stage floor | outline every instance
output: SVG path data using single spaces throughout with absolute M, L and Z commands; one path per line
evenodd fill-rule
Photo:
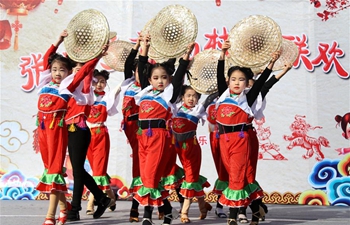
M 285 225 L 291 224 L 300 225 L 323 225 L 350 224 L 350 207 L 315 206 L 293 205 L 281 205 L 273 204 L 268 206 L 269 211 L 266 215 L 266 220 L 259 223 L 262 224 Z M 44 221 L 49 202 L 44 200 L 20 201 L 4 200 L 0 202 L 0 225 L 41 225 Z M 109 225 L 113 224 L 124 225 L 128 225 L 132 224 L 128 220 L 131 201 L 117 201 L 117 206 L 115 212 L 106 211 L 102 217 L 98 219 L 94 219 L 90 216 L 85 214 L 87 201 L 83 201 L 82 204 L 83 209 L 80 213 L 81 220 L 76 222 L 67 222 L 67 224 L 81 224 L 88 225 L 92 224 L 101 225 Z M 205 220 L 198 220 L 199 212 L 197 203 L 192 203 L 189 216 L 193 224 L 226 224 L 226 219 L 218 218 L 215 214 L 215 204 L 212 204 L 213 208 L 209 213 Z M 155 208 L 153 215 L 153 220 L 154 224 L 161 225 L 162 221 L 158 220 Z M 179 209 L 179 202 L 172 202 L 173 208 Z M 180 219 L 175 219 L 172 224 L 181 224 Z M 250 209 L 248 209 L 248 219 L 251 217 Z M 140 206 L 140 216 L 144 212 Z M 224 208 L 226 212 L 229 209 Z

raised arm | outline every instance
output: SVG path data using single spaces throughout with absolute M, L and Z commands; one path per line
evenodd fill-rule
M 141 46 L 142 50 L 139 56 L 138 71 L 144 71 L 146 64 L 147 62 L 148 64 L 148 52 L 150 45 L 150 37 L 149 35 L 145 35 L 142 39 Z M 143 72 L 139 72 L 139 78 L 141 86 L 141 90 L 142 89 L 146 88 L 149 84 L 147 74 L 143 74 Z
M 217 81 L 219 96 L 220 96 L 225 92 L 228 87 L 225 77 L 224 71 L 225 67 L 225 56 L 227 51 L 230 47 L 231 46 L 229 40 L 227 40 L 223 43 L 222 48 L 222 50 L 220 54 L 220 57 L 218 61 L 217 72 Z
M 195 44 L 194 42 L 192 43 L 190 43 L 187 47 L 187 49 L 183 56 L 179 61 L 179 65 L 177 69 L 173 78 L 172 77 L 173 92 L 172 99 L 169 101 L 174 104 L 178 97 L 181 92 L 181 88 L 183 84 L 184 76 L 186 74 L 188 66 L 190 61 L 189 60 L 190 55 L 194 48 Z
M 125 80 L 132 77 L 133 75 L 133 73 L 134 61 L 138 52 L 140 45 L 141 37 L 140 35 L 137 39 L 136 43 L 131 50 L 127 58 L 126 59 L 124 66 L 124 78 Z
M 247 94 L 247 99 L 249 107 L 250 105 L 251 107 L 258 96 L 262 88 L 266 81 L 269 77 L 272 71 L 273 66 L 276 61 L 279 57 L 280 55 L 280 51 L 279 51 L 272 53 L 272 58 L 269 63 L 268 65 L 260 76 L 254 83 L 253 87 L 251 88 Z
M 105 55 L 108 48 L 108 47 L 106 44 L 103 48 L 103 50 L 100 55 L 84 64 L 82 68 L 76 73 L 72 82 L 68 85 L 67 89 L 68 89 L 72 94 L 79 85 L 81 81 L 89 75 L 91 76 L 90 83 L 92 78 L 92 73 L 101 57 Z M 85 86 L 85 82 L 89 82 L 89 78 L 87 78 L 87 79 L 84 83 L 84 90 L 88 92 Z
M 287 63 L 289 64 L 285 64 L 283 69 L 279 74 L 271 76 L 269 80 L 267 81 L 266 81 L 261 90 L 262 99 L 264 99 L 267 94 L 274 84 L 278 82 L 292 67 L 292 63 Z
M 205 109 L 219 96 L 219 92 L 215 92 L 215 93 L 210 94 L 205 100 L 202 104 L 203 104 L 204 109 Z
M 55 54 L 59 46 L 63 41 L 66 36 L 68 35 L 66 30 L 64 30 L 60 35 L 57 41 L 53 44 L 50 47 L 47 51 L 44 56 L 43 62 L 44 70 L 50 69 L 49 68 L 49 59 L 51 55 Z

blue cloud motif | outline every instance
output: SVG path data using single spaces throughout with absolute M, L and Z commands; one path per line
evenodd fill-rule
M 330 205 L 335 206 L 350 206 L 350 199 L 348 198 L 340 198 L 338 199 L 331 203 L 333 204 Z
M 328 182 L 333 179 L 338 177 L 342 177 L 337 168 L 337 166 L 340 160 L 339 159 L 333 160 L 328 159 L 324 159 L 324 160 L 319 162 L 315 164 L 308 178 L 309 183 L 314 189 L 318 189 L 325 190 Z
M 3 175 L 0 180 L 1 187 L 0 192 L 0 200 L 33 200 L 38 196 L 40 192 L 35 189 L 39 181 L 37 178 L 26 178 L 21 171 L 17 170 L 13 170 Z
M 335 178 L 331 180 L 327 183 L 327 193 L 329 201 L 332 205 L 336 204 L 339 205 L 343 204 L 348 205 L 350 205 L 350 177 L 342 177 L 340 178 Z

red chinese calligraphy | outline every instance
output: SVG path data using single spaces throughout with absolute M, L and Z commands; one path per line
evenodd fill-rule
M 332 46 L 326 43 L 319 43 L 318 48 L 319 53 L 317 57 L 316 58 L 312 60 L 312 64 L 316 66 L 320 66 L 322 62 L 324 64 L 323 67 L 323 71 L 327 73 L 330 71 L 333 66 L 334 66 L 337 73 L 339 77 L 344 78 L 344 79 L 349 77 L 350 76 L 348 72 L 344 70 L 344 69 L 340 63 L 339 64 L 338 58 L 344 56 L 344 54 L 343 50 L 339 49 L 337 41 L 333 41 Z
M 216 28 L 213 29 L 213 33 L 211 34 L 204 34 L 205 38 L 207 39 L 207 43 L 205 44 L 204 49 L 220 49 L 222 48 L 222 44 L 228 37 L 227 28 L 225 27 L 223 27 L 223 34 L 221 35 L 218 34 Z
M 284 36 L 282 37 L 286 39 L 292 41 L 298 46 L 299 54 L 296 60 L 293 65 L 293 66 L 297 68 L 299 67 L 302 62 L 308 71 L 313 71 L 314 69 L 314 67 L 310 60 L 308 58 L 309 54 L 310 56 L 310 51 L 309 51 L 307 42 L 308 40 L 306 35 L 304 34 L 303 33 L 301 38 L 297 36 Z
M 20 62 L 19 66 L 21 69 L 20 73 L 22 77 L 27 77 L 27 83 L 21 86 L 21 89 L 26 92 L 31 92 L 34 88 L 38 86 L 40 74 L 43 70 L 43 57 L 41 53 L 35 54 L 33 53 L 29 56 L 24 56 L 20 57 L 21 64 Z
M 333 41 L 332 45 L 326 43 L 322 43 L 322 42 L 318 44 L 318 54 L 315 59 L 310 60 L 308 57 L 310 54 L 307 43 L 309 38 L 303 33 L 301 37 L 295 36 L 283 36 L 285 39 L 293 41 L 297 45 L 299 50 L 299 54 L 296 60 L 293 65 L 294 67 L 299 68 L 300 64 L 304 64 L 305 68 L 310 72 L 314 71 L 314 68 L 320 66 L 323 62 L 323 66 L 322 68 L 325 73 L 329 73 L 334 65 L 337 75 L 341 78 L 345 78 L 343 79 L 349 78 L 350 74 L 345 70 L 341 64 L 338 59 L 345 55 L 343 50 L 339 48 L 337 41 Z
M 198 141 L 200 145 L 207 145 L 207 137 L 204 135 L 202 135 L 198 137 Z

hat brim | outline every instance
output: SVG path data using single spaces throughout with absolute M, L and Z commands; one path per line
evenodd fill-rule
M 233 61 L 239 66 L 251 68 L 258 68 L 266 64 L 270 61 L 272 53 L 279 50 L 281 46 L 282 40 L 282 36 L 281 31 L 279 25 L 275 21 L 270 18 L 266 16 L 260 15 L 253 15 L 239 21 L 230 31 L 229 35 L 229 39 L 231 43 L 231 47 L 229 51 Z
M 80 12 L 72 18 L 67 27 L 68 36 L 64 38 L 64 42 L 65 48 L 69 57 L 73 60 L 77 62 L 84 63 L 98 56 L 102 51 L 102 47 L 108 43 L 110 31 L 108 22 L 106 18 L 102 13 L 97 10 L 93 9 L 89 9 Z
M 124 72 L 124 68 L 126 59 L 130 53 L 132 48 L 133 48 L 134 44 L 131 43 L 126 41 L 118 40 L 117 41 L 111 42 L 108 49 L 107 53 L 108 54 L 103 57 L 104 62 L 110 67 L 115 70 L 120 72 Z
M 216 49 L 207 49 L 195 55 L 191 62 L 189 66 L 189 70 L 191 75 L 188 77 L 190 85 L 193 89 L 199 93 L 204 94 L 209 94 L 214 93 L 218 90 L 217 87 L 217 68 L 218 60 L 220 56 L 220 51 Z
M 282 70 L 285 66 L 286 64 L 290 63 L 294 63 L 297 58 L 299 54 L 299 50 L 297 45 L 294 42 L 283 38 L 282 43 L 281 50 L 281 54 L 277 61 L 275 62 L 273 67 L 272 69 L 273 71 Z
M 195 16 L 190 10 L 185 7 L 181 5 L 170 5 L 163 8 L 155 17 L 150 30 L 151 40 L 151 45 L 157 53 L 165 58 L 177 58 L 184 54 L 189 43 L 194 42 L 197 36 L 198 30 L 198 25 L 197 20 Z

